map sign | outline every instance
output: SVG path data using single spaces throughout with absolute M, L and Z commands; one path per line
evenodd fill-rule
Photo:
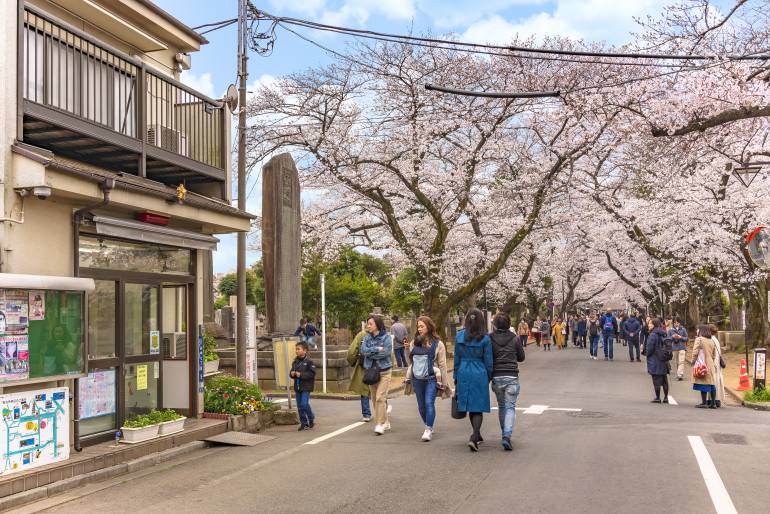
M 55 388 L 43 390 L 30 391 L 0 395 L 0 409 L 2 416 L 0 423 L 0 475 L 10 474 L 59 461 L 69 459 L 69 401 L 67 388 Z

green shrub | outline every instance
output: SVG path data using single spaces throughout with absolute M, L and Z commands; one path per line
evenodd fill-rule
M 123 427 L 130 428 L 141 428 L 152 425 L 179 419 L 183 417 L 172 409 L 158 410 L 153 409 L 149 413 L 136 416 L 126 421 L 123 425 Z
M 219 355 L 216 353 L 217 347 L 215 338 L 209 334 L 204 334 L 204 362 L 214 361 L 219 359 Z
M 153 425 L 158 423 L 148 414 L 140 415 L 128 420 L 123 423 L 123 427 L 128 428 L 141 428 Z
M 764 388 L 759 388 L 754 390 L 746 392 L 743 400 L 754 403 L 770 402 L 770 391 Z
M 252 384 L 241 378 L 227 375 L 220 375 L 207 379 L 204 396 L 204 408 L 206 412 L 240 415 L 263 410 L 269 410 L 270 405 L 262 400 L 261 390 L 258 385 Z

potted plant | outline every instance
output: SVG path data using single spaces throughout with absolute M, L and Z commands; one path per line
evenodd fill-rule
M 166 409 L 161 411 L 154 411 L 150 413 L 151 417 L 154 413 L 155 419 L 159 419 L 159 436 L 164 436 L 184 431 L 184 425 L 186 417 L 179 414 L 171 409 Z
M 145 414 L 125 421 L 121 429 L 123 437 L 121 441 L 127 443 L 136 443 L 156 438 L 158 435 L 160 426 L 158 422 L 155 418 Z
M 219 367 L 219 356 L 216 351 L 217 349 L 215 338 L 209 334 L 204 334 L 204 373 L 209 374 L 217 372 Z

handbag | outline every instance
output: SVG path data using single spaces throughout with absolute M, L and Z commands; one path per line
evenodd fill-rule
M 451 408 L 451 417 L 454 419 L 464 419 L 468 412 L 458 410 L 457 396 L 455 393 L 452 397 Z
M 719 360 L 719 364 L 722 369 L 726 368 L 726 363 L 720 353 Z
M 694 378 L 703 378 L 707 376 L 708 370 L 705 364 L 705 360 L 703 350 L 700 350 L 697 358 L 693 366 L 692 370 L 692 374 Z
M 369 368 L 365 370 L 363 376 L 362 380 L 364 384 L 369 385 L 373 385 L 377 384 L 380 380 L 380 369 L 377 361 L 373 361 L 373 365 Z

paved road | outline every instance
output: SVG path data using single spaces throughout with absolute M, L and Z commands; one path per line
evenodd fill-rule
M 497 512 L 553 513 L 722 513 L 731 500 L 738 513 L 768 512 L 770 473 L 770 412 L 754 412 L 731 404 L 718 411 L 692 408 L 699 398 L 687 382 L 674 382 L 671 393 L 679 405 L 651 405 L 652 389 L 642 363 L 630 363 L 621 356 L 614 362 L 590 361 L 584 351 L 574 349 L 544 353 L 532 346 L 522 367 L 522 391 L 518 406 L 547 405 L 554 408 L 583 409 L 579 412 L 546 410 L 540 414 L 519 412 L 512 454 L 501 450 L 495 411 L 484 420 L 483 435 L 486 440 L 479 453 L 471 453 L 466 445 L 470 430 L 468 420 L 451 420 L 448 401 L 439 402 L 435 439 L 429 443 L 420 442 L 422 428 L 413 397 L 393 399 L 392 432 L 377 438 L 368 423 L 314 445 L 302 444 L 356 422 L 360 414 L 357 402 L 313 401 L 319 423 L 313 431 L 301 432 L 285 427 L 269 432 L 278 438 L 251 448 L 210 448 L 178 462 L 167 463 L 159 472 L 130 475 L 75 491 L 63 504 L 41 503 L 36 506 L 52 512 L 170 513 L 175 512 L 401 512 L 474 513 Z M 700 436 L 730 499 L 717 499 L 720 510 L 715 509 L 688 436 Z

